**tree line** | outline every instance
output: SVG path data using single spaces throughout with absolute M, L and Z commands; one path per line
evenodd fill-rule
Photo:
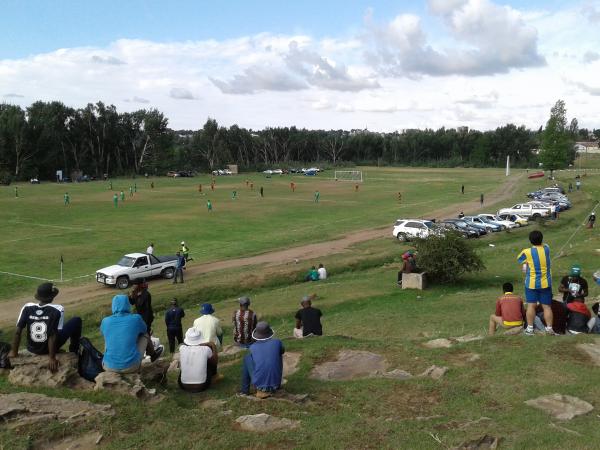
M 535 149 L 552 146 L 555 154 L 557 138 L 562 152 L 556 167 L 570 163 L 575 154 L 564 155 L 564 148 L 576 140 L 600 140 L 600 130 L 578 129 L 576 118 L 567 126 L 563 101 L 558 122 L 551 118 L 554 133 L 508 124 L 489 131 L 480 131 L 467 128 L 414 129 L 385 133 L 362 130 L 310 130 L 293 127 L 268 127 L 262 130 L 247 129 L 234 125 L 226 128 L 210 117 L 200 130 L 171 130 L 164 114 L 155 109 L 144 109 L 133 112 L 118 112 L 115 106 L 100 102 L 76 109 L 57 101 L 47 102 L 38 101 L 26 108 L 6 103 L 0 104 L 0 170 L 4 178 L 22 180 L 31 178 L 54 179 L 56 170 L 61 170 L 67 175 L 76 172 L 96 177 L 141 174 L 161 175 L 170 170 L 211 171 L 229 164 L 237 164 L 241 170 L 261 170 L 265 168 L 283 168 L 306 164 L 333 165 L 364 164 L 496 167 L 503 165 L 509 155 L 514 166 L 534 167 L 540 159 Z

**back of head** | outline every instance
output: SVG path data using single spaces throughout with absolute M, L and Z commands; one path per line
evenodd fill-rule
M 578 265 L 573 265 L 570 272 L 570 275 L 574 277 L 579 277 L 581 274 L 581 267 Z
M 306 308 L 311 306 L 312 304 L 311 297 L 307 296 L 304 296 L 301 301 L 300 304 L 304 307 Z
M 512 284 L 513 283 L 507 282 L 503 284 L 502 288 L 504 293 L 510 292 L 512 293 L 514 289 L 514 288 Z
M 129 300 L 127 295 L 123 294 L 118 294 L 113 297 L 112 302 L 112 314 L 126 313 L 130 313 L 130 305 Z
M 321 262 L 321 265 L 320 263 L 318 267 L 320 268 L 324 268 L 323 264 Z
M 543 233 L 537 230 L 533 230 L 529 235 L 529 239 L 532 245 L 542 245 L 543 241 Z

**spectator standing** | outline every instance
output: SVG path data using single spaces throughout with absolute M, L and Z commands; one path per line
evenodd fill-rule
M 186 265 L 185 258 L 179 251 L 176 254 L 177 259 L 176 262 L 174 279 L 173 283 L 175 284 L 179 281 L 177 280 L 180 279 L 180 282 L 183 283 L 183 269 L 184 271 Z
M 295 316 L 296 322 L 294 333 L 294 337 L 299 338 L 314 336 L 320 336 L 323 334 L 321 321 L 322 313 L 319 309 L 312 307 L 312 302 L 309 296 L 305 296 L 301 301 L 302 308 L 298 310 Z
M 136 310 L 136 313 L 140 315 L 146 325 L 148 334 L 152 335 L 152 325 L 154 318 L 150 292 L 148 290 L 148 285 L 144 279 L 137 282 L 134 288 L 129 295 L 129 300 L 130 304 L 135 306 Z
M 187 330 L 183 344 L 179 347 L 180 359 L 180 374 L 178 379 L 178 383 L 181 389 L 190 392 L 201 392 L 209 388 L 213 380 L 217 373 L 218 355 L 213 343 L 203 343 L 202 335 L 196 328 L 191 328 Z
M 183 342 L 182 320 L 185 316 L 184 310 L 178 306 L 178 302 L 176 298 L 173 298 L 170 303 L 170 307 L 165 311 L 165 323 L 167 330 L 167 334 L 170 352 L 174 354 L 175 348 L 175 339 L 180 346 Z
M 250 298 L 246 296 L 238 298 L 240 308 L 234 312 L 232 319 L 233 327 L 233 339 L 235 343 L 241 347 L 249 347 L 253 343 L 252 335 L 257 323 L 257 315 L 249 308 L 250 304 Z
M 146 253 L 149 255 L 153 255 L 154 251 L 154 244 L 152 243 L 151 242 L 147 248 Z
M 320 192 L 317 190 L 316 192 L 315 190 L 314 197 L 314 201 L 315 203 L 319 203 L 320 196 Z
M 215 312 L 213 307 L 210 303 L 206 303 L 201 306 L 200 313 L 203 315 L 194 321 L 193 326 L 202 336 L 202 342 L 211 342 L 215 345 L 217 350 L 220 351 L 223 337 L 223 332 L 220 324 L 220 320 L 212 314 Z
M 320 264 L 319 264 L 317 272 L 318 272 L 319 280 L 326 280 L 327 278 L 327 271 L 324 267 L 322 263 Z
M 480 195 L 480 205 L 483 206 L 484 202 L 484 195 L 482 192 Z
M 264 196 L 264 190 L 262 186 L 260 188 L 260 195 L 262 199 Z
M 465 190 L 465 186 L 463 185 L 461 185 L 461 192 L 464 196 Z
M 581 187 L 581 181 L 582 180 L 578 179 L 576 181 L 576 190 L 579 191 Z
M 592 212 L 588 218 L 587 224 L 587 228 L 592 229 L 594 226 L 596 218 L 595 213 L 596 212 Z
M 523 299 L 519 296 L 513 293 L 514 289 L 512 283 L 504 283 L 502 287 L 504 294 L 497 299 L 495 313 L 490 316 L 489 327 L 489 336 L 494 335 L 498 326 L 506 328 L 522 327 L 524 322 L 525 312 L 523 304 Z

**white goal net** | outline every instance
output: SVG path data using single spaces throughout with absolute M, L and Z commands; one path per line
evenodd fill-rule
M 358 170 L 353 170 L 341 171 L 335 170 L 335 181 L 341 181 L 362 182 L 363 180 L 363 176 L 362 171 Z

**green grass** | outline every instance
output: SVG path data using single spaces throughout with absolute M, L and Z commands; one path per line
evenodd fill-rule
M 523 404 L 525 400 L 556 392 L 576 396 L 599 407 L 598 369 L 574 348 L 576 343 L 594 341 L 593 336 L 546 337 L 500 336 L 431 351 L 421 345 L 429 339 L 484 333 L 503 281 L 512 281 L 522 293 L 522 275 L 515 259 L 520 249 L 527 246 L 527 235 L 534 225 L 508 233 L 501 233 L 472 242 L 488 268 L 483 272 L 470 275 L 453 285 L 434 285 L 422 292 L 400 290 L 394 285 L 400 254 L 408 245 L 385 239 L 362 243 L 351 251 L 323 259 L 332 277 L 324 283 L 297 283 L 298 266 L 244 268 L 215 273 L 179 296 L 188 313 L 186 326 L 195 319 L 198 304 L 209 299 L 226 325 L 226 344 L 231 342 L 230 316 L 237 296 L 249 292 L 258 315 L 270 321 L 289 351 L 301 351 L 300 370 L 289 378 L 286 390 L 293 393 L 309 393 L 312 405 L 294 405 L 272 401 L 254 402 L 233 396 L 239 387 L 239 357 L 221 369 L 226 379 L 206 393 L 191 396 L 178 390 L 173 377 L 160 390 L 167 399 L 152 406 L 125 397 L 93 392 L 76 392 L 63 389 L 28 389 L 50 395 L 79 398 L 115 406 L 116 417 L 86 425 L 103 433 L 106 448 L 349 448 L 396 448 L 419 449 L 447 448 L 488 433 L 502 438 L 501 448 L 596 448 L 600 435 L 595 411 L 564 423 Z M 582 192 L 573 193 L 574 209 L 561 215 L 560 220 L 539 225 L 553 253 L 553 275 L 556 283 L 575 261 L 581 265 L 590 284 L 590 299 L 600 295 L 600 289 L 590 278 L 596 268 L 600 239 L 596 232 L 580 228 L 568 246 L 564 245 L 587 215 L 600 191 L 600 176 L 589 176 Z M 308 377 L 313 365 L 335 356 L 340 349 L 362 349 L 384 354 L 391 366 L 417 374 L 432 364 L 450 367 L 446 376 L 438 381 L 420 378 L 404 381 L 374 379 L 339 382 L 319 382 Z M 318 296 L 315 306 L 322 308 L 325 337 L 299 341 L 289 339 L 300 297 L 314 291 Z M 29 448 L 74 432 L 65 424 L 49 424 L 17 431 L 0 430 L 0 442 L 7 448 Z M 301 430 L 258 435 L 237 431 L 232 424 L 237 416 L 262 412 L 301 421 Z M 82 309 L 87 334 L 102 348 L 96 325 L 108 308 L 109 298 L 104 306 Z M 155 320 L 156 335 L 166 337 L 161 312 L 172 292 L 162 287 L 153 292 L 159 316 Z M 227 400 L 224 410 L 233 411 L 226 416 L 199 408 L 201 401 L 211 398 Z M 0 392 L 18 391 L 0 376 Z M 532 190 L 539 181 L 527 181 L 520 191 Z M 480 359 L 471 363 L 464 362 L 470 353 L 480 354 Z M 581 434 L 575 435 L 552 427 L 552 423 Z M 462 426 L 483 417 L 490 418 L 472 425 Z M 558 257 L 559 249 L 565 246 L 562 256 Z

